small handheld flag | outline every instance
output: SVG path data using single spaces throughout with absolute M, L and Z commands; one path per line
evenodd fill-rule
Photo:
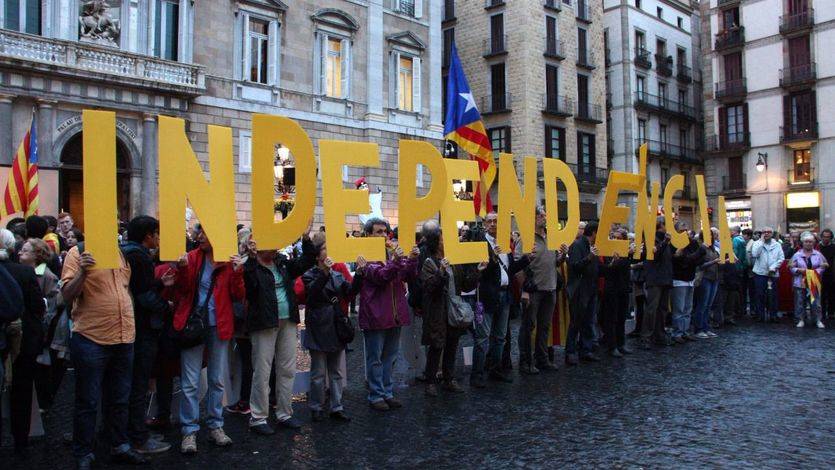
M 26 218 L 37 213 L 39 204 L 38 185 L 38 154 L 36 122 L 33 115 L 29 129 L 24 136 L 16 153 L 0 207 L 0 218 L 19 212 L 23 213 Z

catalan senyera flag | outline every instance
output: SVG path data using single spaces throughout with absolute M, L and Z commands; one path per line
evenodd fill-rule
M 474 199 L 475 215 L 484 215 L 486 211 L 492 211 L 492 202 L 489 195 L 489 190 L 496 175 L 496 169 L 491 144 L 459 59 L 454 41 L 450 52 L 450 63 L 446 94 L 446 100 L 447 106 L 444 129 L 445 139 L 455 142 L 459 148 L 470 155 L 478 164 L 481 181 L 476 184 Z
M 39 204 L 38 183 L 38 159 L 37 132 L 35 120 L 33 115 L 29 130 L 23 138 L 16 152 L 8 179 L 0 209 L 0 218 L 19 212 L 23 213 L 26 218 L 37 213 Z
M 821 290 L 821 284 L 819 276 L 817 272 L 813 269 L 808 269 L 805 271 L 806 277 L 806 286 L 809 293 L 811 303 L 814 303 L 820 294 Z

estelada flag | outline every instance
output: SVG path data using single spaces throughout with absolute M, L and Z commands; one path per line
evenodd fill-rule
M 496 175 L 496 167 L 493 156 L 493 151 L 482 120 L 459 59 L 456 47 L 453 41 L 450 52 L 450 63 L 446 95 L 447 108 L 444 129 L 445 139 L 455 142 L 459 148 L 471 155 L 478 163 L 480 179 L 475 188 L 474 201 L 476 215 L 484 215 L 485 204 L 487 213 L 493 210 L 489 194 L 489 190 Z
M 34 116 L 31 121 L 30 128 L 24 136 L 15 155 L 0 208 L 0 218 L 19 212 L 23 213 L 26 218 L 37 213 L 39 204 L 38 185 L 38 160 L 37 131 Z
M 806 286 L 809 293 L 811 303 L 814 303 L 817 298 L 820 294 L 821 285 L 819 276 L 817 272 L 813 269 L 808 269 L 805 271 L 806 277 Z

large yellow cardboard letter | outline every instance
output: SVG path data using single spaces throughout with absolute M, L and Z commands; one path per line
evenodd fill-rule
M 720 241 L 720 263 L 724 263 L 726 259 L 728 255 L 728 262 L 735 263 L 736 259 L 733 249 L 733 244 L 729 229 L 725 203 L 725 198 L 719 195 L 718 200 L 717 216 L 718 218 L 718 226 Z
M 407 140 L 401 140 L 399 146 L 399 156 L 398 179 L 399 186 L 398 201 L 398 208 L 400 233 L 405 234 L 399 240 L 399 244 L 407 254 L 414 247 L 415 241 L 409 234 L 415 229 L 418 222 L 429 218 L 440 211 L 446 192 L 446 187 L 449 183 L 443 159 L 437 149 L 428 142 Z M 417 164 L 421 164 L 431 173 L 431 185 L 428 192 L 422 197 L 417 197 L 416 178 Z
M 91 253 L 96 260 L 95 269 L 114 269 L 119 267 L 120 261 L 118 243 L 116 173 L 116 147 L 115 112 L 84 110 L 82 114 L 83 130 L 83 200 L 85 229 L 85 251 Z
M 472 201 L 460 201 L 455 199 L 451 183 L 452 179 L 472 181 L 479 181 L 478 165 L 475 161 L 451 159 L 444 159 L 448 180 L 446 194 L 441 211 L 441 224 L 443 235 L 445 257 L 452 264 L 476 263 L 488 259 L 487 242 L 459 242 L 457 228 L 457 221 L 472 221 L 475 217 Z
M 617 204 L 619 192 L 623 190 L 638 190 L 642 178 L 637 174 L 627 173 L 611 170 L 605 192 L 604 203 L 598 232 L 595 244 L 599 251 L 601 256 L 611 256 L 616 253 L 620 256 L 627 256 L 629 248 L 629 240 L 616 240 L 610 239 L 609 234 L 613 223 L 620 223 L 624 224 L 628 222 L 630 209 L 626 206 Z
M 675 193 L 683 190 L 684 182 L 684 177 L 681 175 L 674 175 L 669 180 L 664 191 L 664 204 L 666 225 L 668 233 L 670 233 L 672 245 L 677 248 L 685 248 L 689 243 L 689 238 L 687 232 L 676 232 L 675 227 L 672 199 Z
M 578 186 L 574 175 L 565 162 L 557 159 L 547 158 L 542 160 L 543 166 L 546 211 L 547 215 L 546 225 L 547 233 L 547 245 L 550 250 L 555 250 L 564 244 L 568 245 L 574 241 L 580 221 L 580 200 Z M 559 228 L 559 218 L 557 186 L 557 180 L 562 181 L 566 189 L 567 213 L 565 227 Z
M 164 261 L 175 261 L 185 250 L 185 239 L 183 231 L 186 202 L 190 203 L 213 247 L 213 256 L 216 261 L 225 261 L 238 252 L 237 243 L 232 151 L 232 133 L 230 128 L 218 126 L 208 126 L 210 182 L 205 180 L 203 172 L 184 131 L 184 120 L 159 115 L 158 151 L 160 168 L 159 175 L 159 187 L 160 235 L 161 241 L 160 258 Z
M 646 258 L 649 260 L 654 260 L 653 248 L 655 240 L 658 200 L 659 202 L 660 182 L 652 182 L 652 194 L 649 203 L 647 198 L 646 186 L 644 177 L 642 177 L 641 189 L 639 190 L 636 211 L 635 240 L 636 248 L 644 243 L 646 250 Z M 637 249 L 632 258 L 636 259 L 641 257 L 641 253 Z
M 701 228 L 704 238 L 704 244 L 708 246 L 712 245 L 712 234 L 710 228 L 710 221 L 708 213 L 708 207 L 706 195 L 704 176 L 702 175 L 696 175 L 697 193 L 698 201 L 700 210 Z
M 252 119 L 252 222 L 253 236 L 257 243 L 259 249 L 280 249 L 294 242 L 308 227 L 314 212 L 316 193 L 316 162 L 312 143 L 303 129 L 292 119 L 273 115 L 255 114 Z M 274 200 L 274 149 L 278 142 L 290 150 L 295 161 L 296 194 L 293 208 L 284 220 L 275 223 Z
M 386 261 L 385 240 L 378 237 L 348 239 L 345 232 L 345 216 L 350 213 L 363 214 L 369 211 L 370 204 L 367 190 L 344 189 L 342 178 L 342 167 L 348 165 L 370 167 L 379 167 L 378 144 L 325 140 L 320 140 L 319 145 L 323 195 L 324 215 L 328 256 L 336 262 L 351 262 L 361 255 L 370 261 Z
M 497 244 L 506 252 L 510 251 L 511 215 L 515 216 L 523 245 L 527 250 L 534 246 L 535 215 L 537 196 L 537 159 L 533 157 L 524 157 L 524 195 L 519 185 L 519 180 L 514 167 L 514 159 L 512 154 L 501 153 L 499 167 L 499 209 L 497 225 Z

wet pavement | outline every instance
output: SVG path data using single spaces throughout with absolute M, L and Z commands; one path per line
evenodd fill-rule
M 516 375 L 514 384 L 491 384 L 487 390 L 469 390 L 464 394 L 425 398 L 419 385 L 400 392 L 405 408 L 387 413 L 372 412 L 365 403 L 360 344 L 349 356 L 349 384 L 345 398 L 346 410 L 354 419 L 350 424 L 312 423 L 304 403 L 296 403 L 297 416 L 305 422 L 300 434 L 281 430 L 272 438 L 248 434 L 244 417 L 227 415 L 225 428 L 235 443 L 232 448 L 214 449 L 201 432 L 198 455 L 185 458 L 174 450 L 153 458 L 152 468 L 361 468 L 419 467 L 424 468 L 570 467 L 575 468 L 831 468 L 835 453 L 835 331 L 760 324 L 721 330 L 719 338 L 653 351 L 641 351 L 631 356 L 530 377 Z M 72 373 L 67 376 L 57 403 L 44 420 L 48 437 L 34 440 L 26 466 L 13 462 L 8 435 L 0 452 L 0 468 L 72 468 L 70 449 L 60 436 L 71 430 Z M 178 444 L 178 433 L 167 432 L 168 441 Z M 467 371 L 459 366 L 460 376 Z

